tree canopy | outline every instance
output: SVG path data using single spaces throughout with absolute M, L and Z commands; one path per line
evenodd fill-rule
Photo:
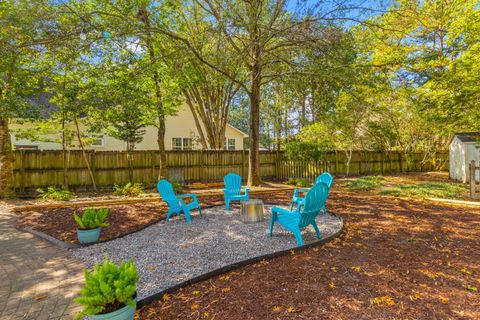
M 137 0 L 104 1 L 100 0 L 26 1 L 6 0 L 0 4 L 0 197 L 12 194 L 12 159 L 10 133 L 9 122 L 30 119 L 36 120 L 40 128 L 60 128 L 65 153 L 75 139 L 86 142 L 102 130 L 127 142 L 131 151 L 142 138 L 143 127 L 151 124 L 158 129 L 159 177 L 167 177 L 165 149 L 165 120 L 184 104 L 194 115 L 201 148 L 223 149 L 227 122 L 248 131 L 249 167 L 248 184 L 260 184 L 259 151 L 261 147 L 287 151 L 289 157 L 304 159 L 321 157 L 321 153 L 336 149 L 351 154 L 353 150 L 398 150 L 408 154 L 422 152 L 426 162 L 438 151 L 445 149 L 453 131 L 478 131 L 480 116 L 480 78 L 480 16 L 477 0 L 435 0 L 357 1 L 217 0 L 169 1 Z M 79 132 L 73 138 L 68 125 L 80 121 Z

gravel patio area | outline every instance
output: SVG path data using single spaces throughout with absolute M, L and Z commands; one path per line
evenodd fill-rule
M 239 212 L 238 207 L 229 212 L 225 211 L 225 206 L 220 206 L 203 210 L 203 218 L 194 210 L 191 224 L 185 223 L 183 216 L 179 218 L 175 217 L 168 222 L 162 221 L 136 233 L 111 241 L 77 249 L 72 249 L 70 254 L 83 260 L 86 266 L 90 268 L 97 262 L 101 262 L 105 257 L 117 261 L 133 259 L 137 266 L 140 276 L 138 296 L 141 299 L 185 281 L 225 266 L 251 258 L 288 249 L 297 247 L 294 236 L 276 223 L 272 239 L 268 235 L 272 205 L 265 205 L 265 220 L 259 223 L 245 224 L 239 220 Z M 316 220 L 324 239 L 342 229 L 342 221 L 336 217 L 320 215 Z M 314 228 L 310 227 L 302 232 L 304 242 L 308 244 L 316 239 Z

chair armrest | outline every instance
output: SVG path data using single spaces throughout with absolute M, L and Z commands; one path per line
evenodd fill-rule
M 271 210 L 279 215 L 291 214 L 295 213 L 287 209 L 279 207 L 274 206 Z
M 248 196 L 250 189 L 249 187 L 243 187 L 242 185 L 241 189 L 244 190 L 246 195 Z
M 294 196 L 298 196 L 299 193 L 304 193 L 309 191 L 311 189 L 309 188 L 296 188 L 294 191 Z
M 183 200 L 182 198 L 186 198 L 190 197 L 194 199 L 196 202 L 197 200 L 197 196 L 194 194 L 183 194 L 176 196 Z

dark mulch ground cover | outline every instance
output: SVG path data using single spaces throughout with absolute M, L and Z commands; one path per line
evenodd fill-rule
M 347 220 L 346 235 L 324 246 L 293 252 L 289 255 L 247 266 L 187 287 L 170 294 L 138 311 L 141 319 L 346 319 L 480 319 L 480 209 L 438 205 L 433 202 L 385 197 L 365 192 L 333 191 L 327 207 Z
M 109 205 L 110 213 L 107 219 L 108 227 L 102 228 L 100 240 L 110 240 L 144 228 L 149 225 L 165 219 L 168 208 L 163 202 L 151 202 L 149 203 L 119 205 Z M 18 213 L 17 227 L 21 229 L 27 227 L 40 231 L 62 241 L 69 243 L 78 243 L 76 231 L 77 226 L 73 218 L 73 212 L 83 213 L 84 208 L 70 207 L 63 207 Z M 291 199 L 292 191 L 287 193 L 262 195 L 255 195 L 255 198 L 263 199 L 265 202 L 274 203 L 283 200 Z M 222 196 L 211 196 L 207 198 L 200 198 L 201 207 L 225 204 Z M 233 208 L 239 207 L 237 203 Z

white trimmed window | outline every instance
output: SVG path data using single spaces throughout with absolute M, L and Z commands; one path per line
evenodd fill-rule
M 172 150 L 182 150 L 182 138 L 175 137 L 173 138 L 172 139 Z
M 183 138 L 183 150 L 193 150 L 193 139 L 191 138 Z
M 105 141 L 104 136 L 97 136 L 93 138 L 90 144 L 90 146 L 97 147 L 104 147 L 105 145 Z
M 225 140 L 224 149 L 227 150 L 233 150 L 237 149 L 235 147 L 235 139 L 227 139 Z

